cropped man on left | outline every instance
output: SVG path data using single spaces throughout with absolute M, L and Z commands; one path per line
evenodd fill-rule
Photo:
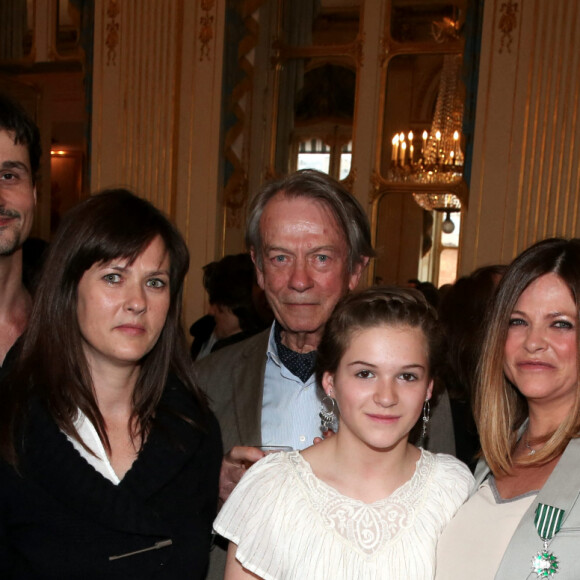
M 0 366 L 5 366 L 7 362 L 6 357 L 16 341 L 27 327 L 31 308 L 31 297 L 23 282 L 22 247 L 31 230 L 36 200 L 35 176 L 39 167 L 41 151 L 39 129 L 19 105 L 5 95 L 0 95 L 0 330 Z

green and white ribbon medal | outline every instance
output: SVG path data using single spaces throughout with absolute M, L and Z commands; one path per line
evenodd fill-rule
M 548 551 L 548 543 L 560 529 L 565 511 L 555 507 L 539 503 L 536 512 L 534 523 L 540 538 L 543 542 L 543 549 L 538 552 L 532 559 L 532 569 L 536 574 L 538 578 L 549 578 L 557 573 L 559 567 L 559 563 L 556 557 L 553 553 Z

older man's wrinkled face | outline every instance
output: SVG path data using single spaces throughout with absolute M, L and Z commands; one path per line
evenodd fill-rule
M 0 256 L 9 255 L 18 249 L 27 238 L 31 230 L 36 199 L 36 195 L 27 146 L 22 144 L 14 144 L 14 133 L 0 129 Z
M 362 263 L 351 273 L 348 266 L 348 250 L 346 237 L 329 208 L 322 203 L 305 197 L 289 198 L 280 192 L 268 202 L 260 219 L 262 267 L 257 269 L 258 281 L 265 292 L 276 318 L 284 329 L 283 340 L 288 347 L 298 351 L 312 350 L 317 347 L 327 320 L 339 299 L 357 286 L 362 270 Z

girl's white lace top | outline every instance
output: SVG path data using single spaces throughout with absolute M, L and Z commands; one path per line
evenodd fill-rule
M 264 579 L 336 580 L 407 579 L 419 580 L 434 578 L 437 540 L 442 530 L 468 496 L 473 484 L 473 477 L 465 465 L 453 457 L 423 450 L 413 477 L 387 498 L 370 504 L 344 496 L 315 476 L 309 465 L 297 451 L 268 455 L 256 464 L 244 475 L 214 522 L 216 532 L 238 545 L 236 556 L 245 568 Z

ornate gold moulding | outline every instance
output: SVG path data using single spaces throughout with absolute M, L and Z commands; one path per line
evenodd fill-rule
M 457 212 L 461 210 L 467 199 L 467 188 L 459 168 L 457 172 L 450 171 L 446 172 L 438 171 L 432 176 L 425 177 L 430 181 L 418 181 L 418 173 L 407 175 L 407 180 L 387 179 L 374 172 L 373 177 L 373 190 L 372 199 L 376 201 L 385 194 L 392 193 L 407 193 L 412 195 L 415 202 L 423 209 L 428 211 Z M 446 181 L 441 180 L 443 174 Z

